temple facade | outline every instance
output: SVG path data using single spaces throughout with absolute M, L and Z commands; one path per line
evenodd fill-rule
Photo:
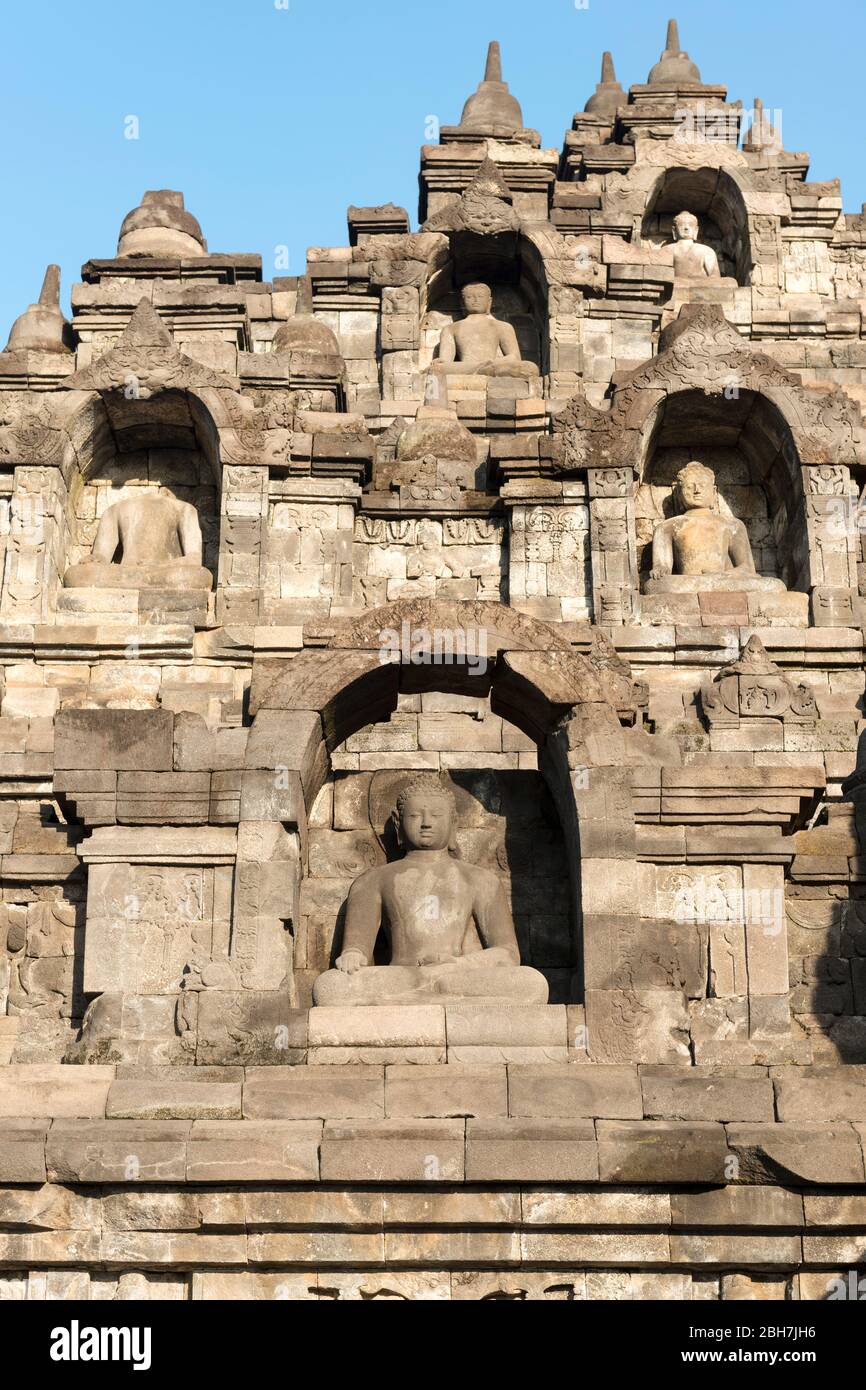
M 779 121 L 703 78 L 674 25 L 646 82 L 620 87 L 611 56 L 559 149 L 545 148 L 504 79 L 497 43 L 460 119 L 421 151 L 418 230 L 400 206 L 349 206 L 346 246 L 309 249 L 305 275 L 265 280 L 259 255 L 212 252 L 180 192 L 151 190 L 123 221 L 115 256 L 86 262 L 64 319 L 57 267 L 13 326 L 0 365 L 0 1299 L 843 1299 L 863 1271 L 866 1191 L 866 818 L 864 627 L 866 620 L 866 215 L 845 213 L 838 182 L 810 183 L 808 155 L 785 150 Z

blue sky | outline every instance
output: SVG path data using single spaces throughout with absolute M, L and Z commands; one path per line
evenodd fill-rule
M 6 7 L 0 78 L 5 129 L 2 150 L 6 213 L 3 219 L 0 341 L 14 318 L 38 293 L 44 266 L 55 259 L 63 266 L 64 304 L 86 258 L 114 255 L 120 222 L 147 187 L 181 188 L 213 251 L 260 252 L 270 279 L 276 246 L 290 247 L 289 273 L 302 273 L 306 246 L 345 243 L 345 207 L 395 201 L 416 217 L 418 159 L 428 117 L 456 124 L 465 98 L 480 80 L 488 39 L 502 41 L 505 77 L 546 146 L 559 147 L 572 116 L 594 90 L 603 49 L 612 49 L 622 86 L 644 81 L 663 48 L 667 18 L 676 13 L 683 43 L 708 81 L 724 84 L 749 107 L 755 95 L 782 112 L 786 148 L 811 151 L 813 179 L 842 178 L 845 210 L 858 212 L 866 197 L 861 110 L 866 18 L 864 0 L 747 0 L 587 0 L 489 0 L 111 0 L 38 0 Z M 139 118 L 140 139 L 124 138 L 126 117 Z

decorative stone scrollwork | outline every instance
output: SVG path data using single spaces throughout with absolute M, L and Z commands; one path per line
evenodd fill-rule
M 705 715 L 711 725 L 738 725 L 741 719 L 769 718 L 807 721 L 819 718 L 814 693 L 804 684 L 794 685 L 768 656 L 761 640 L 754 635 L 749 640 L 739 658 L 721 670 L 711 683 L 705 684 L 701 691 L 701 704 Z

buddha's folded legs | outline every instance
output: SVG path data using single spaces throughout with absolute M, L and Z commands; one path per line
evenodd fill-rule
M 469 965 L 462 960 L 439 965 L 411 967 L 400 966 L 368 967 L 350 975 L 338 970 L 329 971 L 316 981 L 313 992 L 314 1003 L 319 1006 L 405 1005 L 444 1002 L 450 999 L 470 999 L 479 1003 L 493 1002 L 531 1005 L 548 1003 L 548 984 L 543 975 L 530 967 Z
M 214 579 L 210 571 L 203 567 L 178 560 L 173 562 L 147 564 L 119 564 L 91 561 L 69 567 L 64 579 L 64 587 L 69 588 L 145 588 L 211 591 Z

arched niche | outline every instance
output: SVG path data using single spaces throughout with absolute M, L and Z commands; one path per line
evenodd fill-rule
M 621 721 L 634 692 L 629 678 L 574 651 L 546 625 L 529 621 L 500 604 L 408 602 L 372 612 L 333 639 L 330 649 L 304 652 L 276 673 L 272 667 L 254 671 L 250 705 L 254 713 L 241 784 L 238 870 L 252 902 L 267 897 L 273 829 L 296 838 L 297 894 L 309 876 L 316 822 L 321 819 L 320 794 L 335 778 L 334 755 L 351 737 L 372 725 L 388 723 L 403 695 L 442 691 L 490 702 L 491 711 L 523 731 L 538 747 L 537 793 L 543 782 L 562 835 L 562 862 L 567 863 L 570 940 L 558 944 L 573 974 L 572 998 L 581 997 L 584 975 L 584 898 L 581 878 L 587 863 L 594 883 L 603 882 L 605 859 L 620 854 L 634 834 L 630 794 L 624 798 L 627 756 Z M 403 635 L 440 633 L 457 644 L 475 634 L 470 656 L 452 661 L 383 660 L 383 633 Z M 483 808 L 484 768 L 473 769 L 468 747 L 465 793 Z M 281 930 L 276 920 L 260 929 L 277 941 Z M 582 818 L 590 828 L 586 855 L 582 854 Z M 335 932 L 342 902 L 331 898 Z M 412 759 L 408 757 L 404 777 L 412 776 Z M 293 917 L 300 922 L 301 908 L 296 900 Z
M 720 510 L 741 520 L 747 527 L 758 574 L 783 580 L 790 591 L 807 591 L 809 587 L 808 558 L 801 465 L 792 431 L 778 407 L 761 393 L 732 386 L 727 393 L 710 396 L 694 388 L 669 395 L 660 401 L 644 425 L 641 462 L 637 477 L 635 508 L 638 561 L 642 574 L 649 571 L 652 535 L 657 523 L 674 513 L 672 490 L 678 471 L 694 459 L 715 472 Z
M 672 240 L 674 218 L 685 210 L 693 213 L 700 219 L 700 240 L 716 251 L 722 276 L 735 278 L 740 285 L 749 285 L 752 263 L 748 214 L 742 192 L 732 176 L 723 168 L 678 168 L 666 169 L 659 179 L 649 199 L 641 227 L 642 240 L 661 246 Z
M 71 442 L 66 459 L 67 500 L 64 568 L 89 559 L 98 522 L 107 506 L 142 491 L 169 494 L 196 507 L 204 541 L 204 563 L 216 577 L 219 546 L 219 502 L 221 471 L 219 433 L 213 417 L 205 402 L 190 391 L 171 389 L 141 397 L 118 390 L 90 394 L 65 428 Z
M 420 369 L 427 369 L 438 354 L 438 346 L 443 327 L 462 318 L 461 291 L 465 285 L 478 281 L 488 284 L 493 292 L 492 314 L 513 324 L 524 360 L 535 363 L 543 377 L 549 370 L 548 285 L 543 260 L 538 248 L 524 234 L 516 232 L 487 236 L 467 232 L 451 234 L 448 263 L 432 272 L 422 292 Z

